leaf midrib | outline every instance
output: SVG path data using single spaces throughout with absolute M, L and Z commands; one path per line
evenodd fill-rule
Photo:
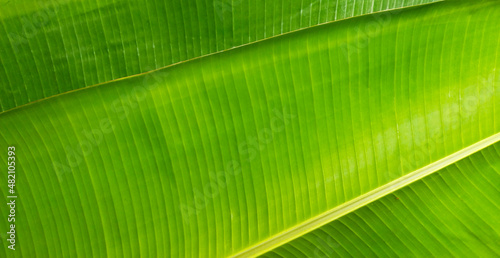
M 500 132 L 462 149 L 456 152 L 430 164 L 407 174 L 345 203 L 336 207 L 326 211 L 283 232 L 275 235 L 244 250 L 230 256 L 232 257 L 252 257 L 261 255 L 306 234 L 339 218 L 365 206 L 375 201 L 404 187 L 436 172 L 492 145 L 500 141 Z
M 192 58 L 175 63 L 148 71 L 123 77 L 118 78 L 103 82 L 88 86 L 86 86 L 57 94 L 44 98 L 29 102 L 4 111 L 0 112 L 0 116 L 8 112 L 20 109 L 33 104 L 64 95 L 86 90 L 96 87 L 101 86 L 118 81 L 124 80 L 148 74 L 180 65 L 186 63 L 231 51 L 241 48 L 246 47 L 266 41 L 307 30 L 312 29 L 319 26 L 326 26 L 326 25 L 347 20 L 381 13 L 390 12 L 411 8 L 434 4 L 446 1 L 448 0 L 435 0 L 437 1 L 420 4 L 395 8 L 363 14 L 331 21 L 310 26 L 294 30 L 277 35 L 258 40 L 240 45 L 234 47 L 211 53 Z

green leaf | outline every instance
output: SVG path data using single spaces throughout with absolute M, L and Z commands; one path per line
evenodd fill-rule
M 387 195 L 397 190 L 417 181 L 422 185 L 421 179 L 438 171 L 444 174 L 447 169 L 439 170 L 453 164 L 460 167 L 467 163 L 463 158 L 468 157 L 476 152 L 489 146 L 500 141 L 500 133 L 499 133 L 429 165 L 413 172 L 360 196 L 324 213 L 310 219 L 277 235 L 239 253 L 235 256 L 245 257 L 263 253 L 268 250 L 278 246 L 273 252 L 267 253 L 267 255 L 282 253 L 296 253 L 296 256 L 307 254 L 312 255 L 311 248 L 313 248 L 315 256 L 320 256 L 325 254 L 323 248 L 328 247 L 327 249 L 338 246 L 334 239 L 329 239 L 326 243 L 324 238 L 314 239 L 317 235 L 326 232 L 333 235 L 337 227 L 342 227 L 338 222 L 347 219 L 341 217 L 362 207 L 367 207 L 363 209 L 350 214 L 346 217 L 356 216 L 355 213 L 361 213 L 370 208 L 371 202 Z M 424 249 L 418 254 L 411 248 L 416 248 L 411 241 L 419 241 L 420 237 L 411 239 L 408 235 L 398 235 L 396 240 L 392 239 L 394 235 L 399 233 L 398 224 L 387 227 L 394 232 L 380 234 L 380 237 L 384 237 L 391 238 L 391 245 L 386 247 L 392 256 L 397 255 L 393 252 L 396 251 L 398 256 L 404 256 L 405 253 L 413 253 L 418 256 L 430 256 L 429 249 L 426 254 Z M 484 228 L 479 228 L 471 230 L 469 227 L 469 232 L 461 232 L 458 235 L 459 241 L 470 241 L 473 237 L 480 242 L 473 241 L 474 251 L 479 251 L 478 255 L 486 249 L 490 255 L 494 255 L 497 248 L 490 248 L 482 246 L 481 238 L 466 233 L 479 234 L 483 232 Z M 492 227 L 498 223 L 490 213 L 493 212 L 491 208 L 479 217 L 487 224 L 485 228 L 490 231 L 486 239 L 486 244 L 491 246 L 493 242 L 492 236 L 500 236 L 495 232 L 491 232 Z M 352 241 L 356 246 L 347 252 L 356 255 L 375 256 L 374 250 L 370 250 L 368 241 L 362 242 Z M 460 199 L 453 200 L 447 204 L 440 202 L 441 206 L 431 205 L 427 208 L 435 208 L 433 212 L 444 211 L 438 215 L 445 215 L 447 207 L 453 205 L 454 209 L 465 205 Z M 493 170 L 500 165 L 498 161 L 498 154 L 491 150 L 494 158 L 490 157 L 490 161 L 482 159 L 481 169 L 486 169 Z M 461 227 L 447 225 L 448 232 L 444 231 L 439 233 L 442 238 L 453 238 L 458 236 L 451 232 Z M 394 194 L 397 195 L 413 193 L 410 186 Z M 400 207 L 400 211 L 405 212 L 399 219 L 404 219 L 404 216 L 412 216 L 411 210 L 402 210 L 407 207 Z M 461 252 L 461 255 L 467 255 L 471 250 L 464 249 L 459 251 L 455 249 L 454 256 Z M 428 198 L 428 193 L 422 191 L 420 196 L 413 197 L 417 202 L 422 200 L 418 199 L 424 196 Z M 442 182 L 440 186 L 442 188 L 448 187 L 447 190 L 454 191 L 449 186 L 449 182 Z M 430 177 L 433 179 L 424 179 L 424 184 L 430 180 L 439 178 L 439 173 Z M 441 248 L 447 249 L 452 249 L 453 244 L 449 243 L 448 245 L 444 244 Z M 476 160 L 480 160 L 486 151 L 482 153 L 475 154 Z M 443 255 L 443 250 L 439 250 L 438 252 L 434 252 L 433 256 Z M 378 201 L 379 202 L 385 202 L 395 196 L 390 196 Z M 409 250 L 404 250 L 401 245 L 412 245 Z M 365 248 L 358 249 L 357 244 L 365 245 Z M 391 217 L 386 224 L 396 221 Z M 477 168 L 473 167 L 471 171 L 477 174 Z M 292 242 L 285 245 L 282 244 L 299 237 Z M 414 214 L 419 210 L 412 206 Z M 422 223 L 425 219 L 421 217 L 418 223 Z M 374 227 L 376 223 L 368 223 L 369 226 Z M 487 178 L 499 176 L 495 173 Z M 417 234 L 420 232 L 404 232 L 411 234 Z M 341 220 L 333 222 L 328 225 L 326 223 L 339 219 Z M 445 190 L 445 195 L 448 194 L 454 195 L 454 192 L 448 193 Z M 343 229 L 342 233 L 352 234 Z M 431 221 L 439 223 L 439 218 Z M 344 244 L 349 247 L 349 239 Z M 473 197 L 478 198 L 482 197 L 480 194 Z M 480 190 L 474 185 L 470 185 L 477 188 L 471 190 Z M 304 242 L 312 241 L 312 243 L 304 244 Z M 399 196 L 394 198 L 399 201 Z M 352 227 L 360 227 L 353 224 Z M 328 252 L 334 253 L 333 249 Z M 488 203 L 482 202 L 483 204 L 488 205 Z M 494 162 L 492 167 L 490 162 Z M 461 217 L 458 217 L 459 223 L 460 221 Z M 309 234 L 313 229 L 317 229 Z M 431 242 L 436 240 L 431 238 Z M 377 215 L 371 214 L 372 217 Z
M 261 250 L 255 248 L 324 214 L 328 214 L 351 201 L 366 197 L 376 206 L 387 203 L 387 199 L 376 200 L 370 193 L 401 181 L 412 183 L 404 177 L 424 170 L 431 176 L 399 190 L 401 202 L 412 200 L 411 208 L 375 209 L 365 203 L 352 208 L 353 212 L 334 222 L 326 221 L 302 231 L 310 234 L 330 230 L 317 227 L 327 224 L 339 233 L 334 238 L 348 255 L 402 254 L 406 247 L 416 254 L 460 254 L 469 250 L 479 254 L 498 254 L 498 248 L 488 244 L 499 240 L 493 214 L 498 214 L 498 175 L 492 172 L 498 167 L 498 146 L 480 151 L 498 140 L 500 129 L 498 109 L 500 80 L 498 74 L 500 5 L 495 1 L 446 1 L 429 5 L 363 16 L 305 29 L 238 48 L 173 65 L 166 68 L 62 94 L 0 113 L 0 160 L 7 160 L 7 146 L 16 146 L 16 187 L 19 201 L 16 212 L 17 250 L 13 253 L 4 245 L 0 246 L 1 255 L 66 257 L 71 256 L 216 257 L 236 255 L 247 250 L 265 251 L 276 248 L 270 256 L 293 251 L 298 255 L 314 256 L 316 248 L 326 248 L 297 233 L 279 241 L 283 248 L 273 245 Z M 454 225 L 446 232 L 467 243 L 453 251 L 454 239 L 418 251 L 412 240 L 427 236 L 408 227 L 396 233 L 383 228 L 395 229 L 396 222 L 382 219 L 402 218 L 417 211 L 415 207 L 437 211 L 434 215 L 407 220 L 410 225 L 435 229 L 441 225 Z M 436 180 L 435 174 L 445 177 L 451 167 L 436 171 L 455 162 L 456 158 L 467 158 L 455 164 L 474 162 L 484 174 L 474 176 L 472 168 L 453 186 L 448 179 Z M 385 215 L 361 230 L 349 222 L 349 216 L 366 216 L 366 209 Z M 473 195 L 474 202 L 454 198 L 462 188 Z M 7 185 L 0 183 L 0 200 L 7 202 Z M 476 156 L 465 157 L 475 151 L 488 158 L 478 162 Z M 473 217 L 467 210 L 474 203 L 480 210 Z M 425 199 L 440 192 L 440 202 Z M 7 205 L 0 205 L 0 214 L 9 214 Z M 0 230 L 8 227 L 7 220 L 1 219 Z M 368 232 L 380 228 L 378 239 Z M 304 238 L 313 244 L 302 244 Z
M 500 192 L 497 184 L 500 180 L 500 142 L 477 153 L 362 208 L 294 240 L 264 255 L 264 257 L 330 257 L 348 256 L 395 257 L 409 256 L 426 257 L 444 256 L 451 257 L 473 256 L 478 257 L 493 257 L 499 255 L 500 223 L 498 219 Z
M 318 24 L 380 11 L 432 2 L 437 0 L 382 1 L 366 0 L 361 1 L 347 0 L 284 0 L 276 1 L 224 0 L 168 0 L 164 1 L 142 0 L 120 0 L 116 1 L 88 0 L 81 1 L 67 0 L 36 1 L 31 0 L 0 0 L 0 104 L 0 112 L 14 107 L 71 90 L 149 71 L 172 64 L 245 44 Z

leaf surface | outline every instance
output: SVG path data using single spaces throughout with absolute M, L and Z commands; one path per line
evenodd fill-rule
M 141 0 L 54 0 L 46 1 L 24 0 L 0 0 L 0 112 L 20 105 L 76 89 L 138 74 L 197 57 L 225 50 L 295 30 L 350 17 L 392 9 L 428 3 L 436 0 L 383 1 L 365 0 L 282 0 L 276 1 L 224 0 L 169 0 L 163 1 Z
M 499 255 L 500 224 L 498 218 L 500 191 L 497 183 L 500 179 L 500 144 L 497 143 L 473 155 L 387 196 L 352 213 L 298 238 L 264 255 L 264 257 L 339 257 L 355 255 L 364 256 L 391 257 L 412 256 L 423 257 L 438 256 L 461 257 L 468 256 L 493 257 Z
M 450 1 L 392 12 L 364 16 L 310 28 L 217 54 L 186 62 L 156 71 L 60 95 L 8 111 L 0 114 L 0 146 L 16 145 L 19 200 L 18 221 L 19 256 L 160 256 L 184 257 L 201 256 L 217 257 L 233 255 L 265 241 L 310 219 L 441 159 L 445 158 L 500 132 L 498 58 L 500 5 L 495 1 Z M 1 184 L 0 199 L 6 201 L 6 186 Z M 7 215 L 7 206 L 1 205 L 0 212 Z M 1 151 L 0 160 L 7 160 L 6 152 Z M 0 221 L 0 229 L 7 226 L 5 219 Z M 7 252 L 5 245 L 0 252 Z

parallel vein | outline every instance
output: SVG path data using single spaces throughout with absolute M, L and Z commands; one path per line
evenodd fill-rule
M 260 255 L 294 239 L 314 230 L 353 211 L 358 209 L 391 193 L 425 177 L 441 169 L 467 157 L 499 141 L 500 141 L 500 133 L 496 134 L 467 147 L 463 149 L 437 161 L 377 188 L 352 200 L 327 211 L 285 231 L 236 254 L 231 257 L 251 257 Z

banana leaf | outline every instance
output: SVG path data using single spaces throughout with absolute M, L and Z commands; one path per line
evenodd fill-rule
M 496 1 L 465 1 L 448 1 L 360 16 L 296 31 L 155 70 L 56 95 L 0 113 L 0 160 L 8 160 L 7 146 L 14 146 L 16 159 L 16 251 L 0 246 L 1 256 L 48 257 L 96 256 L 123 257 L 210 257 L 266 255 L 270 257 L 321 256 L 471 256 L 499 256 L 499 228 L 495 214 L 499 213 L 499 163 L 500 117 L 498 111 L 500 79 L 498 75 L 500 4 Z M 0 185 L 0 199 L 9 202 L 6 182 Z M 7 216 L 10 207 L 1 204 L 0 213 Z M 0 229 L 8 229 L 9 223 L 3 218 Z
M 262 257 L 344 257 L 348 256 L 393 257 L 415 256 L 420 257 L 490 257 L 497 256 L 500 252 L 498 241 L 500 233 L 500 223 L 498 219 L 498 201 L 500 193 L 497 183 L 500 179 L 500 144 L 496 143 L 435 173 L 370 204 L 279 247 L 267 253 Z
M 24 0 L 0 0 L 0 112 L 17 106 L 72 90 L 146 72 L 172 64 L 239 46 L 285 33 L 319 24 L 375 12 L 429 3 L 437 0 L 386 0 L 382 1 L 368 0 L 359 1 L 349 0 L 284 0 L 276 1 L 224 0 L 112 0 L 54 0 L 46 1 Z

